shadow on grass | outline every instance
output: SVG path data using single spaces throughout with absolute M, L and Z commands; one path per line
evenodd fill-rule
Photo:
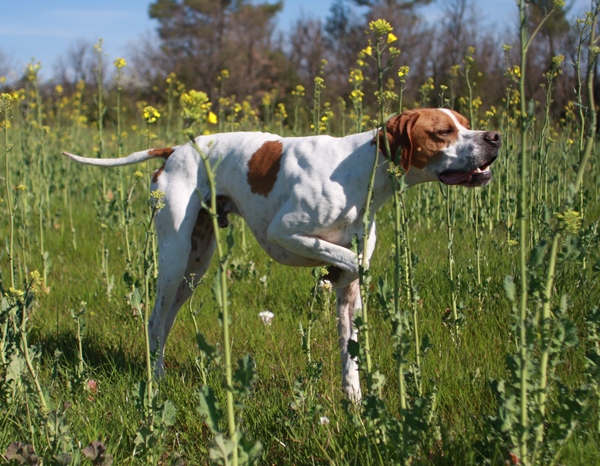
M 145 362 L 142 347 L 143 341 L 132 343 L 131 338 L 121 335 L 117 337 L 107 338 L 106 334 L 96 334 L 89 332 L 82 340 L 83 361 L 86 368 L 93 373 L 100 371 L 126 373 L 130 374 L 134 377 L 142 377 L 145 370 Z M 52 364 L 54 360 L 59 359 L 59 364 L 75 369 L 78 365 L 78 343 L 75 332 L 67 329 L 61 329 L 54 332 L 32 332 L 31 342 L 41 349 L 42 359 L 45 365 Z

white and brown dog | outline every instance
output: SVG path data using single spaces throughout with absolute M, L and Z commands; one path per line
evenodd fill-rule
M 194 142 L 208 157 L 212 166 L 219 162 L 215 173 L 220 226 L 226 226 L 228 213 L 241 215 L 263 249 L 276 261 L 289 266 L 332 266 L 337 298 L 338 328 L 344 390 L 351 399 L 359 399 L 361 395 L 357 365 L 347 352 L 348 340 L 357 338 L 352 321 L 354 312 L 361 304 L 358 282 L 358 259 L 349 247 L 355 235 L 361 243 L 366 198 L 374 157 L 378 158 L 374 186 L 372 213 L 377 212 L 393 193 L 383 149 L 376 153 L 376 137 L 383 141 L 381 129 L 377 136 L 371 131 L 339 138 L 327 136 L 287 137 L 257 132 L 239 132 L 200 136 Z M 153 158 L 165 158 L 165 164 L 154 173 L 151 189 L 164 192 L 164 207 L 156 214 L 155 221 L 159 250 L 159 271 L 156 301 L 149 324 L 149 331 L 155 347 L 159 345 L 157 373 L 163 372 L 165 343 L 178 311 L 192 293 L 188 282 L 192 276 L 201 277 L 207 270 L 215 248 L 215 236 L 210 218 L 201 205 L 210 194 L 203 162 L 190 143 L 171 148 L 140 151 L 120 159 L 93 159 L 64 153 L 78 162 L 90 165 L 113 167 L 137 163 Z M 408 186 L 429 181 L 472 187 L 487 185 L 492 176 L 489 167 L 497 157 L 501 141 L 500 133 L 470 130 L 467 119 L 455 112 L 445 109 L 416 109 L 392 118 L 385 126 L 391 153 L 400 155 L 400 162 L 406 172 L 404 179 Z M 375 224 L 371 219 L 368 243 L 364 249 L 369 259 L 375 246 Z

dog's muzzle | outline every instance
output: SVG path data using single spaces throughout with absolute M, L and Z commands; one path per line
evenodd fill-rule
M 493 131 L 483 133 L 483 144 L 485 148 L 485 156 L 486 160 L 484 163 L 473 170 L 465 171 L 448 170 L 443 172 L 439 175 L 439 180 L 443 183 L 449 185 L 458 185 L 468 187 L 475 187 L 486 186 L 492 178 L 490 167 L 498 156 L 498 151 L 502 144 L 500 133 Z

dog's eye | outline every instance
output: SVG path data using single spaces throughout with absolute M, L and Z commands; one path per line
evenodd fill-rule
M 450 127 L 438 131 L 438 134 L 442 136 L 446 136 L 450 135 L 454 133 L 454 128 Z

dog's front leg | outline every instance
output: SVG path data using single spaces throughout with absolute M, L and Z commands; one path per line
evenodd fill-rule
M 346 395 L 351 401 L 358 402 L 361 400 L 361 391 L 359 379 L 358 366 L 356 359 L 350 356 L 348 349 L 348 342 L 351 340 L 357 341 L 357 332 L 353 324 L 353 318 L 355 310 L 361 308 L 360 288 L 358 279 L 345 287 L 336 289 L 338 323 L 337 324 L 340 348 L 342 377 L 342 386 Z
M 288 251 L 301 257 L 315 260 L 318 263 L 329 264 L 338 268 L 339 270 L 336 274 L 336 279 L 332 281 L 334 288 L 343 288 L 349 285 L 358 278 L 358 259 L 355 253 L 347 248 L 327 241 L 316 236 L 295 232 L 291 233 L 286 230 L 284 224 L 272 223 L 267 232 L 269 241 L 283 247 Z

